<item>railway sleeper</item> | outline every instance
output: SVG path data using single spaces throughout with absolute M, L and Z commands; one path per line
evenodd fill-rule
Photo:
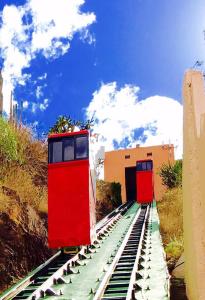
M 127 276 L 120 276 L 112 277 L 110 278 L 110 282 L 117 282 L 115 281 L 120 282 L 129 282 L 130 280 L 130 274 Z
M 123 276 L 131 276 L 131 271 L 121 271 L 115 270 L 113 274 L 112 273 L 112 278 L 120 276 L 122 277 Z
M 124 295 L 122 294 L 126 295 L 128 290 L 128 287 L 120 287 L 118 288 L 108 288 L 106 289 L 104 294 L 106 295 L 107 294 L 111 294 L 116 293 L 116 292 L 121 294 Z
M 140 239 L 140 237 L 136 237 L 138 238 L 128 240 L 127 244 L 134 244 L 139 243 Z
M 119 263 L 128 262 L 135 262 L 135 257 L 125 258 L 127 257 L 123 258 L 125 257 L 121 257 L 119 260 Z
M 126 297 L 122 296 L 113 295 L 115 296 L 111 297 L 113 296 L 105 296 L 101 299 L 104 300 L 126 300 Z
M 133 266 L 128 266 L 130 267 L 124 266 L 118 266 L 114 269 L 120 271 L 132 271 L 133 270 Z
M 108 290 L 106 289 L 119 288 L 117 289 L 121 288 L 125 288 L 129 287 L 129 281 L 124 281 L 126 282 L 119 281 L 121 282 L 116 282 L 108 284 L 107 288 L 105 289 Z
M 127 250 L 135 252 L 136 255 L 136 251 L 139 245 L 140 244 L 135 244 L 137 245 L 129 245 L 124 248 L 124 250 Z

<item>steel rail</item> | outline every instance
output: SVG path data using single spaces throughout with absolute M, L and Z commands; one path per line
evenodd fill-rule
M 135 300 L 135 289 L 136 275 L 138 270 L 140 257 L 141 256 L 142 246 L 144 240 L 144 236 L 146 228 L 147 223 L 149 218 L 150 210 L 150 206 L 148 206 L 147 209 L 143 225 L 142 229 L 137 253 L 130 280 L 130 283 L 128 289 L 126 300 Z
M 69 273 L 71 267 L 75 265 L 81 256 L 84 256 L 89 247 L 83 246 L 82 248 L 76 255 L 69 259 L 55 272 L 38 287 L 32 292 L 30 294 L 27 298 L 21 298 L 31 300 L 37 299 L 47 294 L 55 294 L 51 288 L 54 283 L 59 281 L 63 282 L 62 276 Z M 58 252 L 44 263 L 39 266 L 24 279 L 22 280 L 12 288 L 5 292 L 0 296 L 0 300 L 17 299 L 21 299 L 17 296 L 25 290 L 29 290 L 29 286 L 34 283 L 37 278 L 38 278 L 38 274 L 43 272 L 46 268 L 48 269 L 51 264 L 57 259 L 61 257 L 62 252 L 58 250 Z M 97 223 L 96 230 L 97 234 L 96 238 L 93 243 L 90 247 L 91 248 L 93 244 L 98 243 L 98 239 L 114 225 L 122 216 L 122 214 L 134 203 L 127 203 L 129 204 L 122 205 L 116 209 L 112 212 L 100 222 L 100 227 Z
M 133 293 L 133 285 L 135 281 L 135 275 L 141 251 L 147 217 L 149 214 L 149 206 L 147 206 L 145 213 L 143 217 L 143 209 L 138 210 L 138 211 L 119 249 L 114 259 L 102 281 L 95 294 L 93 300 L 108 299 L 132 299 Z M 126 275 L 126 280 L 129 280 L 129 284 L 123 280 L 123 271 L 115 276 L 122 276 L 121 278 L 115 281 L 115 278 L 112 278 L 117 267 L 119 264 L 119 268 L 123 268 L 128 262 L 131 257 L 131 261 L 130 266 L 132 269 L 131 275 Z M 122 296 L 117 295 L 117 290 L 115 293 L 115 287 L 117 286 L 122 287 L 123 291 L 127 294 Z M 134 237 L 133 231 L 137 231 L 140 230 L 140 236 L 139 245 L 135 246 L 139 233 L 137 232 Z M 142 228 L 135 228 L 141 217 L 143 218 Z M 133 254 L 132 249 L 133 245 L 135 247 L 137 252 Z M 132 256 L 134 255 L 135 259 L 135 263 L 132 263 L 133 259 Z M 110 292 L 108 290 L 110 286 Z M 130 249 L 130 251 L 125 248 Z M 128 285 L 128 288 L 125 287 Z

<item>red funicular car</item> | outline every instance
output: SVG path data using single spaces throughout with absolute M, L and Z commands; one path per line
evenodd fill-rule
M 89 148 L 89 133 L 86 129 L 81 131 L 69 133 L 53 134 L 49 135 L 48 140 L 49 155 L 48 156 L 48 242 L 50 248 L 54 248 L 74 246 L 85 245 L 91 244 L 95 234 L 95 190 L 92 178 L 92 171 L 90 167 Z
M 151 160 L 141 160 L 136 162 L 136 191 L 137 189 L 136 197 L 137 202 L 141 204 L 144 204 L 152 202 L 154 197 L 154 191 L 153 172 L 153 161 Z

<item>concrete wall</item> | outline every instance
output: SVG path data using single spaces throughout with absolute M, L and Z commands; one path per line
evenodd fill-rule
M 165 146 L 159 145 L 161 146 L 143 147 L 139 147 L 128 149 L 118 150 L 105 153 L 104 170 L 104 175 L 105 181 L 111 182 L 115 181 L 116 182 L 120 182 L 122 187 L 122 198 L 123 202 L 126 202 L 126 197 L 125 174 L 125 167 L 132 167 L 136 166 L 136 161 L 138 160 L 149 159 L 153 160 L 154 170 L 154 181 L 155 197 L 158 201 L 162 195 L 165 188 L 162 184 L 160 176 L 157 174 L 160 168 L 163 163 L 174 162 L 174 149 L 173 145 L 163 145 Z M 152 153 L 152 156 L 147 156 L 147 153 Z M 129 160 L 124 157 L 130 155 Z
M 184 144 L 183 167 L 183 179 L 184 231 L 185 255 L 185 274 L 187 293 L 189 300 L 205 300 L 205 213 L 205 101 L 204 80 L 201 72 L 191 70 L 186 72 L 184 80 L 183 92 L 184 96 Z

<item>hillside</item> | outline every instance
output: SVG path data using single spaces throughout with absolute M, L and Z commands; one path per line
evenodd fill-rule
M 46 144 L 34 139 L 30 130 L 27 127 L 17 128 L 0 117 L 0 160 L 1 164 L 0 175 L 0 266 L 0 291 L 2 291 L 23 276 L 42 262 L 53 253 L 49 250 L 47 246 L 47 151 Z

